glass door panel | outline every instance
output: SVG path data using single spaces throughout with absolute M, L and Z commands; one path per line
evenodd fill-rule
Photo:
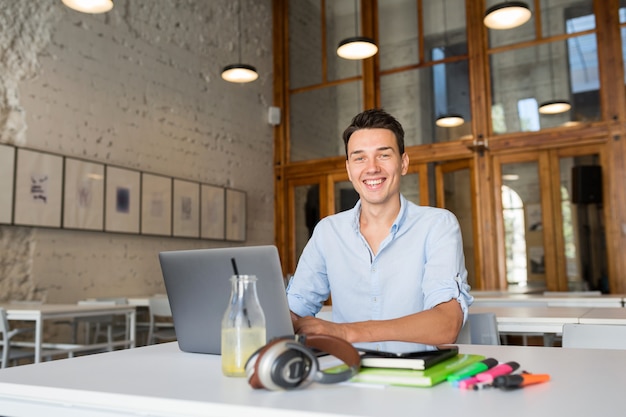
M 543 211 L 540 186 L 539 165 L 537 161 L 501 164 L 501 200 L 505 263 L 506 283 L 509 289 L 518 289 L 525 292 L 530 291 L 546 290 L 546 271 L 544 239 Z
M 437 165 L 436 169 L 437 185 L 437 206 L 445 208 L 454 213 L 458 220 L 462 235 L 466 268 L 468 272 L 468 282 L 471 287 L 476 288 L 479 284 L 476 280 L 476 260 L 474 236 L 474 210 L 472 201 L 473 189 L 471 178 L 471 171 L 469 161 L 462 161 Z
M 603 292 L 608 292 L 608 274 L 605 230 L 602 215 L 602 170 L 598 155 L 567 156 L 559 158 L 560 186 L 560 203 L 562 223 L 564 270 L 567 280 L 567 288 L 571 291 L 599 290 Z

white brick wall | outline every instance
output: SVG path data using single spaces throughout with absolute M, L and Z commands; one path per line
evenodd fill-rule
M 88 15 L 69 10 L 58 0 L 0 0 L 0 142 L 190 180 L 247 191 L 248 221 L 246 245 L 273 243 L 273 140 L 271 127 L 267 123 L 267 109 L 272 99 L 271 0 L 242 0 L 242 61 L 257 67 L 261 78 L 248 85 L 233 85 L 220 79 L 222 66 L 238 61 L 237 2 L 226 0 L 116 0 L 114 10 L 104 15 Z M 0 226 L 0 299 L 39 297 L 51 302 L 72 302 L 85 297 L 163 292 L 162 280 L 156 256 L 159 251 L 229 245 L 223 242 Z

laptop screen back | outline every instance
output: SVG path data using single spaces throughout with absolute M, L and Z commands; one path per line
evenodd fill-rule
M 294 335 L 290 317 L 278 251 L 274 245 L 174 251 L 159 252 L 159 258 L 180 349 L 187 352 L 217 354 L 221 353 L 221 320 L 230 300 L 231 285 L 230 278 L 234 273 L 231 258 L 235 260 L 239 274 L 256 275 L 258 296 L 265 315 L 267 340 L 282 336 Z

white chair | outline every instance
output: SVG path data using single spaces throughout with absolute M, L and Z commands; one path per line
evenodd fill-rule
M 562 347 L 567 348 L 581 348 L 604 349 L 626 349 L 626 325 L 579 324 L 566 324 L 563 326 L 562 339 Z
M 495 313 L 469 313 L 465 324 L 461 330 L 457 339 L 456 343 L 461 344 L 500 345 L 500 335 L 498 329 L 496 317 Z
M 172 321 L 172 314 L 168 298 L 165 296 L 157 296 L 149 298 L 149 313 L 150 319 L 147 344 L 153 344 L 158 341 L 172 341 L 176 340 L 176 336 L 173 322 Z
M 0 308 L 0 336 L 3 338 L 0 341 L 0 348 L 2 349 L 2 353 L 0 367 L 5 368 L 9 366 L 9 362 L 15 363 L 19 360 L 28 358 L 29 359 L 34 358 L 34 349 L 30 349 L 13 346 L 12 347 L 11 340 L 14 336 L 28 332 L 32 333 L 33 328 L 21 328 L 10 330 L 9 323 L 7 318 L 6 311 L 2 308 Z

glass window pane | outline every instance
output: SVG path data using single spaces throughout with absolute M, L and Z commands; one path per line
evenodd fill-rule
M 362 62 L 341 58 L 337 55 L 336 51 L 339 44 L 343 39 L 356 36 L 362 36 L 362 30 L 360 26 L 360 18 L 359 1 L 349 0 L 334 0 L 330 1 L 326 1 L 326 40 L 327 44 L 326 53 L 329 81 L 338 80 L 361 75 Z M 318 60 L 319 55 L 315 55 Z
M 469 169 L 463 169 L 445 173 L 443 176 L 445 197 L 444 195 L 445 208 L 454 213 L 458 220 L 460 225 L 463 240 L 466 268 L 468 272 L 468 282 L 473 288 L 476 284 L 475 275 L 475 265 L 474 261 L 475 257 L 473 233 L 473 217 L 470 175 Z
M 595 121 L 600 119 L 599 84 L 597 54 L 595 35 L 587 35 L 563 41 L 493 54 L 490 61 L 492 86 L 492 122 L 495 133 L 518 132 L 531 128 L 535 116 L 528 114 L 531 110 L 529 99 L 534 99 L 538 105 L 551 100 L 566 100 L 573 106 L 569 111 L 557 114 L 538 114 L 540 129 L 559 126 L 574 121 Z M 524 108 L 520 109 L 520 103 L 526 103 Z
M 546 285 L 545 272 L 545 256 L 543 232 L 541 195 L 539 185 L 538 164 L 534 162 L 502 164 L 502 187 L 501 194 L 503 214 L 506 276 L 509 287 L 531 287 L 535 289 L 544 289 Z
M 602 181 L 598 155 L 588 155 L 580 157 L 566 157 L 560 159 L 561 209 L 568 290 L 572 291 L 593 290 L 599 290 L 605 293 L 609 292 L 607 270 L 607 256 L 605 248 L 605 232 L 602 219 L 602 201 L 601 197 Z
M 299 259 L 302 252 L 312 233 L 315 226 L 320 218 L 319 187 L 317 184 L 294 187 L 295 205 L 295 233 L 296 259 Z
M 402 178 L 400 191 L 403 196 L 408 200 L 415 204 L 420 205 L 420 198 L 419 177 L 419 173 L 413 173 L 411 174 L 407 174 Z
M 290 88 L 297 88 L 320 84 L 322 80 L 322 71 L 321 54 L 322 50 L 321 37 L 322 30 L 321 25 L 320 0 L 292 0 L 289 4 L 289 14 L 288 18 L 289 30 L 289 66 Z
M 567 33 L 576 33 L 595 29 L 595 17 L 593 11 L 593 0 L 542 0 L 541 4 L 542 22 L 542 31 L 545 37 L 560 35 Z
M 418 23 L 417 2 L 414 0 L 399 0 L 395 1 L 384 1 L 378 3 L 379 9 L 379 54 L 380 69 L 384 70 L 408 65 L 417 64 L 419 59 L 418 44 Z
M 423 3 L 424 28 L 425 60 L 429 61 L 467 54 L 467 45 L 465 4 L 464 0 L 431 0 Z M 440 55 L 434 55 L 432 51 L 434 49 L 445 52 Z
M 298 161 L 345 155 L 345 149 L 341 135 L 352 119 L 362 108 L 362 83 L 358 81 L 299 93 L 291 95 L 290 118 L 290 161 Z
M 595 28 L 595 19 L 593 13 L 593 0 L 542 0 L 540 4 L 541 22 L 541 37 L 545 38 L 562 35 L 566 33 L 576 33 Z M 490 47 L 499 47 L 534 40 L 538 38 L 535 32 L 535 23 L 536 15 L 533 1 L 525 1 L 533 14 L 530 20 L 519 27 L 505 30 L 488 30 Z M 487 9 L 503 0 L 487 0 Z M 591 18 L 575 19 L 582 16 L 589 16 Z
M 343 181 L 341 182 L 336 182 L 334 186 L 335 213 L 337 213 L 348 210 L 353 208 L 356 203 L 359 199 L 359 195 L 354 189 L 353 184 L 349 181 Z
M 391 74 L 381 76 L 381 103 L 384 109 L 394 115 L 402 123 L 405 130 L 405 140 L 406 146 L 410 146 L 455 140 L 471 132 L 471 117 L 469 109 L 469 84 L 466 60 L 452 63 L 444 64 Z M 450 128 L 443 128 L 435 125 L 436 118 L 445 112 L 461 114 L 465 121 L 462 126 Z

